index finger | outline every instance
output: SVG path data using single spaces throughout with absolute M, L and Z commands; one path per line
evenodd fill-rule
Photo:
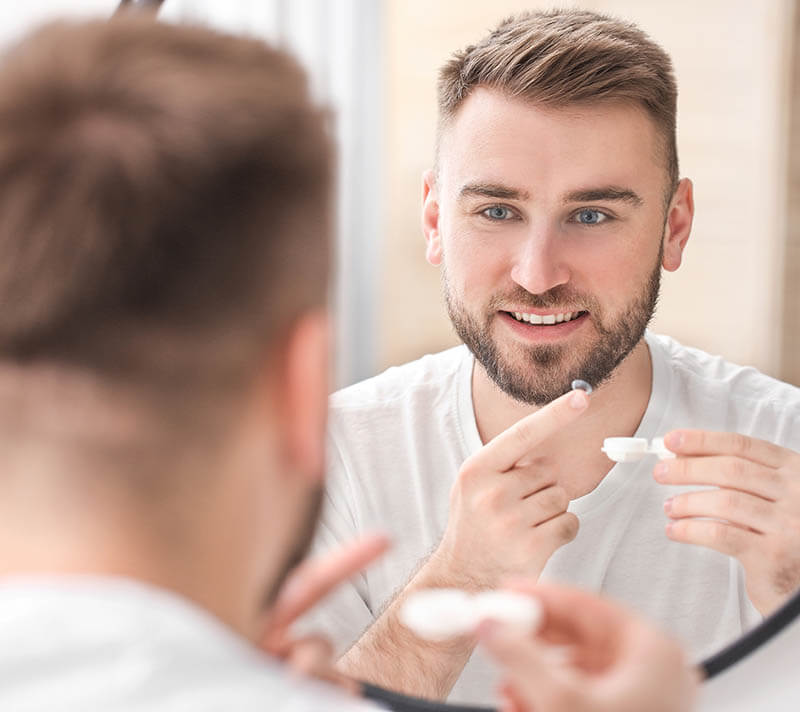
M 730 455 L 775 468 L 782 466 L 788 456 L 798 454 L 767 441 L 737 433 L 696 430 L 675 430 L 666 434 L 664 438 L 665 445 L 676 454 L 686 456 Z
M 505 472 L 512 468 L 537 445 L 576 419 L 587 408 L 589 400 L 588 395 L 582 390 L 576 389 L 561 396 L 539 410 L 525 417 L 497 436 L 473 456 L 473 462 L 494 471 Z
M 270 614 L 269 626 L 273 631 L 282 628 L 286 628 L 340 584 L 366 567 L 386 551 L 389 545 L 389 539 L 380 533 L 366 536 L 346 545 L 330 554 L 304 562 L 292 572 L 281 590 Z

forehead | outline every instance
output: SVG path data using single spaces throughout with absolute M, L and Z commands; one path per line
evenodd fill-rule
M 440 190 L 450 193 L 473 181 L 503 184 L 538 197 L 552 197 L 599 185 L 635 186 L 639 194 L 646 195 L 652 190 L 662 196 L 667 174 L 662 143 L 653 121 L 641 107 L 615 102 L 574 105 L 560 108 L 542 107 L 528 100 L 511 97 L 495 90 L 478 88 L 464 101 L 457 114 L 442 130 L 438 159 Z

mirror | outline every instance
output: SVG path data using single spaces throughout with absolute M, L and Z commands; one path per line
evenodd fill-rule
M 787 241 L 787 171 L 797 171 L 785 148 L 796 139 L 783 120 L 794 100 L 788 89 L 794 43 L 791 5 L 774 0 L 731 9 L 720 0 L 701 4 L 594 0 L 583 3 L 587 9 L 612 13 L 638 23 L 672 57 L 677 77 L 680 174 L 694 180 L 695 218 L 680 269 L 664 276 L 653 331 L 735 363 L 752 365 L 783 381 L 800 383 L 796 280 L 783 279 L 800 261 Z M 457 344 L 441 297 L 440 271 L 426 264 L 420 230 L 420 176 L 432 163 L 436 118 L 435 97 L 436 71 L 455 50 L 479 39 L 504 16 L 531 8 L 522 1 L 438 3 L 386 0 L 367 25 L 355 25 L 353 3 L 343 3 L 335 18 L 319 7 L 312 29 L 353 20 L 345 43 L 361 52 L 352 86 L 381 86 L 384 143 L 374 146 L 375 126 L 353 120 L 354 108 L 377 100 L 363 95 L 340 114 L 339 128 L 347 127 L 342 143 L 349 174 L 360 179 L 342 186 L 344 215 L 373 218 L 376 204 L 384 208 L 359 245 L 342 244 L 343 262 L 370 255 L 342 280 L 345 290 L 365 283 L 369 289 L 340 300 L 344 360 L 355 365 L 337 374 L 341 386 Z M 725 402 L 731 384 L 723 378 L 702 396 L 673 382 L 674 342 L 651 338 L 649 351 L 654 365 L 649 373 L 663 397 L 631 411 L 632 427 L 602 433 L 584 459 L 597 457 L 587 468 L 608 473 L 590 497 L 570 496 L 581 527 L 577 540 L 559 547 L 546 574 L 624 599 L 686 640 L 696 661 L 711 655 L 760 622 L 763 613 L 749 600 L 745 571 L 734 558 L 718 551 L 666 540 L 663 504 L 670 488 L 652 485 L 653 461 L 614 467 L 599 454 L 603 436 L 639 434 L 650 439 L 687 424 L 719 431 L 740 428 L 759 414 L 740 405 L 738 420 L 698 417 Z M 330 482 L 331 511 L 320 532 L 320 548 L 351 536 L 355 528 L 386 527 L 396 544 L 385 560 L 332 599 L 322 624 L 344 650 L 367 628 L 429 557 L 447 527 L 451 486 L 461 465 L 497 428 L 485 428 L 475 415 L 472 367 L 462 349 L 432 363 L 427 383 L 439 383 L 452 408 L 440 432 L 422 428 L 369 452 L 342 442 L 374 442 L 375 433 L 395 433 L 396 415 L 376 407 L 394 399 L 427 415 L 442 402 L 399 398 L 403 388 L 414 384 L 406 371 L 396 372 L 389 388 L 384 381 L 362 387 L 355 403 L 339 398 L 339 409 L 355 415 L 348 420 L 332 418 L 332 467 L 349 473 Z M 477 654 L 450 698 L 455 703 L 491 703 L 491 676 Z M 791 444 L 798 417 L 776 409 L 771 427 Z M 561 448 L 577 462 L 540 461 L 542 469 L 562 467 L 566 475 L 583 467 L 578 446 Z M 620 288 L 643 276 L 618 268 L 607 289 Z M 383 154 L 383 189 L 373 163 L 366 169 L 356 156 Z M 684 396 L 682 411 L 665 416 L 671 392 Z M 693 352 L 680 351 L 683 377 L 691 381 Z M 343 237 L 352 238 L 363 224 L 343 217 Z M 336 72 L 347 64 L 313 56 L 318 65 Z M 381 256 L 367 250 L 377 233 L 385 237 Z M 289 37 L 303 24 L 287 15 Z M 606 151 L 612 157 L 627 143 L 624 138 Z M 487 262 L 474 265 L 476 276 L 494 266 Z M 335 52 L 343 36 L 338 31 L 328 45 Z M 227 11 L 224 26 L 241 28 Z M 379 673 L 376 682 L 391 686 Z M 704 359 L 700 370 L 713 368 Z
M 637 23 L 672 56 L 677 76 L 680 174 L 694 180 L 695 220 L 679 270 L 663 274 L 660 305 L 651 329 L 688 346 L 723 356 L 732 363 L 751 364 L 777 379 L 798 382 L 787 365 L 800 360 L 786 351 L 791 326 L 777 316 L 798 299 L 771 286 L 784 282 L 774 256 L 785 251 L 786 181 L 780 148 L 788 138 L 779 120 L 790 100 L 785 88 L 792 37 L 777 28 L 790 25 L 785 6 L 774 3 L 749 8 L 730 18 L 721 2 L 694 8 L 690 29 L 673 6 L 662 3 L 591 2 L 588 9 L 612 12 Z M 345 648 L 395 596 L 435 547 L 447 526 L 451 487 L 461 463 L 485 442 L 469 363 L 455 353 L 429 361 L 429 370 L 401 370 L 345 396 L 335 396 L 332 415 L 333 469 L 348 473 L 330 489 L 337 513 L 320 536 L 323 543 L 352 528 L 388 527 L 395 540 L 394 550 L 356 585 L 365 605 L 332 604 L 332 626 Z M 385 247 L 377 321 L 378 371 L 457 344 L 442 298 L 439 272 L 423 260 L 426 246 L 420 236 L 420 176 L 432 163 L 436 123 L 435 74 L 453 51 L 481 38 L 500 18 L 528 8 L 528 3 L 459 3 L 456 23 L 452 4 L 385 3 L 387 33 Z M 666 539 L 663 503 L 675 491 L 653 484 L 654 459 L 614 468 L 590 497 L 572 497 L 581 528 L 578 538 L 555 552 L 544 574 L 613 595 L 652 617 L 684 639 L 696 661 L 711 655 L 762 621 L 762 612 L 749 600 L 745 568 L 728 554 Z M 653 358 L 653 383 L 663 394 L 634 415 L 634 428 L 604 433 L 654 438 L 676 427 L 746 431 L 754 415 L 746 406 L 739 421 L 711 416 L 730 393 L 724 377 L 704 395 L 680 385 L 681 412 L 668 410 L 677 352 L 654 338 L 650 350 L 666 347 L 668 354 Z M 492 703 L 487 663 L 476 653 L 448 699 L 463 704 Z M 488 292 L 483 272 L 500 269 L 481 252 L 470 274 L 451 273 L 458 297 L 479 299 Z M 405 399 L 403 409 L 419 409 L 420 430 L 401 430 L 396 424 L 400 414 L 380 405 Z M 783 444 L 800 451 L 795 415 L 784 415 Z M 427 415 L 441 404 L 440 395 L 452 403 L 441 428 L 431 428 Z M 765 209 L 751 212 L 731 197 L 746 194 Z M 469 203 L 475 210 L 521 202 L 497 199 Z M 783 390 L 779 399 L 797 414 L 797 391 Z M 634 278 L 623 261 L 615 278 L 623 284 Z M 449 216 L 463 233 L 467 224 L 454 208 Z M 483 146 L 474 140 L 464 160 L 475 159 Z M 427 383 L 446 383 L 428 401 Z M 752 45 L 754 54 L 745 59 L 738 47 Z M 640 486 L 642 501 L 626 498 Z M 375 682 L 388 687 L 390 681 L 377 673 Z M 490 182 L 499 182 L 506 176 L 498 169 Z M 683 377 L 694 367 L 682 360 Z M 620 151 L 625 139 L 609 142 Z M 359 439 L 374 443 L 366 448 L 356 445 Z
M 769 712 L 788 712 L 795 709 L 800 689 L 792 664 L 795 652 L 800 642 L 800 593 L 796 593 L 789 601 L 755 628 L 700 664 L 704 681 L 697 704 L 697 712 L 747 712 L 765 705 L 764 690 L 769 690 Z M 371 685 L 365 685 L 364 696 L 396 712 L 486 712 L 491 708 L 448 704 L 419 699 L 393 692 Z M 752 683 L 758 679 L 758 686 Z

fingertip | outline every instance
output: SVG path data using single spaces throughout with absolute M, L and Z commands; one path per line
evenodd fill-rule
M 582 410 L 589 406 L 589 395 L 583 390 L 577 389 L 572 391 L 569 400 L 569 405 L 576 410 Z
M 496 636 L 499 625 L 496 621 L 489 619 L 484 619 L 479 624 L 476 630 L 476 634 L 479 640 L 483 642 L 489 642 Z
M 385 551 L 393 546 L 393 542 L 391 537 L 387 532 L 381 531 L 374 531 L 366 534 L 363 538 L 367 541 L 374 547 L 382 551 Z
M 683 431 L 675 430 L 669 432 L 664 436 L 663 440 L 666 447 L 674 452 L 678 451 L 682 446 L 684 439 Z

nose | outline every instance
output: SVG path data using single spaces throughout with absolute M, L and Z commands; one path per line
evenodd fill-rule
M 570 278 L 570 272 L 564 261 L 556 231 L 540 225 L 531 227 L 520 244 L 511 271 L 511 279 L 531 294 L 542 294 L 555 287 L 568 282 Z

